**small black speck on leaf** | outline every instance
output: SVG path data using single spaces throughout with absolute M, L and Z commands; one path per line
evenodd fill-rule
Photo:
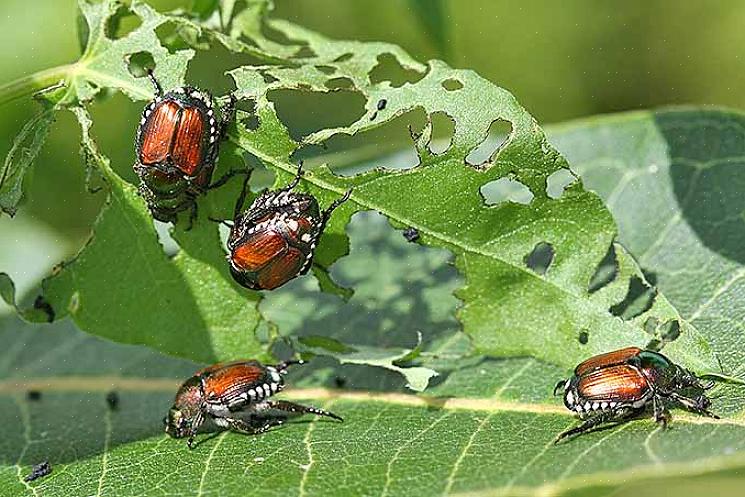
M 41 398 L 41 392 L 37 390 L 31 390 L 27 391 L 27 399 L 30 401 L 39 401 Z
M 387 104 L 387 100 L 386 99 L 382 99 L 377 102 L 377 110 L 380 111 L 384 110 L 385 109 Z
M 347 382 L 346 378 L 341 377 L 337 375 L 334 379 L 335 386 L 338 388 L 344 388 Z
M 32 467 L 32 472 L 24 478 L 24 481 L 29 482 L 33 481 L 37 479 L 48 475 L 52 472 L 52 468 L 48 461 L 44 461 L 38 464 L 37 464 Z
M 589 339 L 589 335 L 587 331 L 581 331 L 578 336 L 578 340 L 582 345 L 587 344 Z
M 51 305 L 45 299 L 41 294 L 35 300 L 33 305 L 35 309 L 42 310 L 47 316 L 48 322 L 53 322 L 55 318 L 55 312 Z
M 115 391 L 111 391 L 107 393 L 106 397 L 106 401 L 108 406 L 110 410 L 117 410 L 119 403 L 119 397 L 118 395 Z
M 420 239 L 419 238 L 420 236 L 418 230 L 415 228 L 411 227 L 404 230 L 403 233 L 404 238 L 409 242 L 415 242 Z

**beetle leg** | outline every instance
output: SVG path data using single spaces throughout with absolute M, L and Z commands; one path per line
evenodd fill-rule
M 303 170 L 302 172 L 303 165 L 303 161 L 299 161 L 296 175 L 292 181 L 286 187 L 281 189 L 280 191 L 289 191 L 295 188 L 298 184 L 303 175 Z
M 156 96 L 160 96 L 164 93 L 163 92 L 162 88 L 156 78 L 155 78 L 153 70 L 149 67 L 147 70 L 147 75 L 151 82 L 154 88 Z
M 194 222 L 197 219 L 198 215 L 198 208 L 197 203 L 195 200 L 191 205 L 190 212 L 188 220 L 188 224 L 186 228 L 185 227 L 185 231 L 189 231 L 193 228 Z
M 257 435 L 266 432 L 273 427 L 283 424 L 284 420 L 282 419 L 271 419 L 273 420 L 265 419 L 261 424 L 257 426 L 237 418 L 222 418 L 227 422 L 231 429 L 244 434 Z
M 352 192 L 351 188 L 345 192 L 343 196 L 338 199 L 334 200 L 331 204 L 327 209 L 323 211 L 322 215 L 323 219 L 323 225 L 325 225 L 333 211 L 340 205 L 345 202 L 350 198 Z
M 654 419 L 663 429 L 667 428 L 669 420 L 669 413 L 666 407 L 662 398 L 655 394 L 652 399 L 653 403 L 653 413 Z
M 246 174 L 249 179 L 253 171 L 253 168 L 249 168 L 245 169 L 232 169 L 226 173 L 219 179 L 207 187 L 208 190 L 216 189 L 224 185 L 232 178 L 237 175 Z
M 304 414 L 314 414 L 320 416 L 325 416 L 340 421 L 344 421 L 341 417 L 325 410 L 310 406 L 305 406 L 288 401 L 278 400 L 266 400 L 267 408 L 291 413 Z
M 235 222 L 237 222 L 244 204 L 249 189 L 248 186 L 249 182 L 253 169 L 249 169 L 248 173 L 247 173 L 242 186 L 241 192 L 238 198 L 234 207 L 234 218 Z
M 289 360 L 287 361 L 283 361 L 273 366 L 280 374 L 284 374 L 287 372 L 287 368 L 292 365 L 301 365 L 306 362 L 302 360 Z
M 555 444 L 567 437 L 583 433 L 588 431 L 603 423 L 616 420 L 619 421 L 637 412 L 636 410 L 623 408 L 619 410 L 602 412 L 585 420 L 582 424 L 574 428 L 565 431 L 558 435 L 554 442 Z
M 236 106 L 237 100 L 234 94 L 232 92 L 229 96 L 229 102 L 225 106 L 221 113 L 222 115 L 220 126 L 220 140 L 224 140 L 227 135 L 227 129 L 230 123 L 234 120 L 236 111 Z
M 692 399 L 674 392 L 670 394 L 670 398 L 676 401 L 691 411 L 703 415 L 716 419 L 720 419 L 720 417 L 707 409 L 708 405 L 708 398 L 706 404 L 700 399 Z
M 559 380 L 556 384 L 553 391 L 553 395 L 555 396 L 559 393 L 561 389 L 563 389 L 566 384 L 566 380 Z
M 195 445 L 194 442 L 197 431 L 204 421 L 204 408 L 203 406 L 193 420 L 188 433 L 187 445 L 189 449 L 194 449 Z

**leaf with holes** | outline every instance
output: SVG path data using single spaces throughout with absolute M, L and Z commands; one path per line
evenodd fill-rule
M 56 323 L 51 330 L 5 318 L 0 320 L 0 337 L 7 351 L 0 365 L 0 420 L 5 428 L 0 451 L 0 494 L 15 496 L 115 495 L 120 497 L 157 494 L 243 496 L 250 487 L 252 495 L 364 495 L 409 496 L 452 495 L 553 496 L 668 495 L 671 489 L 705 488 L 710 495 L 740 495 L 742 482 L 734 477 L 745 469 L 745 428 L 740 414 L 718 422 L 675 411 L 672 429 L 662 432 L 649 420 L 634 421 L 557 445 L 552 444 L 557 433 L 577 423 L 546 388 L 546 378 L 554 379 L 561 371 L 533 359 L 487 361 L 452 375 L 434 390 L 440 399 L 403 394 L 354 390 L 339 391 L 310 386 L 287 390 L 278 396 L 329 409 L 345 418 L 344 423 L 301 417 L 258 437 L 234 433 L 200 434 L 196 448 L 190 451 L 183 440 L 169 439 L 162 431 L 161 421 L 180 382 L 201 366 L 161 355 L 147 348 L 112 343 L 78 332 L 68 323 Z M 31 482 L 22 481 L 36 463 L 49 461 L 53 473 Z M 307 372 L 297 366 L 288 381 L 292 385 Z M 75 361 L 62 360 L 74 351 Z M 115 408 L 106 400 L 116 396 Z
M 478 352 L 498 356 L 532 355 L 569 368 L 591 354 L 631 344 L 643 346 L 660 341 L 656 333 L 645 330 L 648 321 L 680 322 L 680 338 L 667 346 L 667 353 L 697 371 L 714 371 L 717 365 L 706 342 L 660 294 L 654 294 L 647 305 L 630 314 L 617 313 L 636 280 L 648 286 L 641 272 L 622 247 L 616 247 L 618 276 L 591 292 L 591 281 L 615 237 L 615 225 L 599 198 L 574 181 L 556 199 L 545 190 L 551 176 L 569 169 L 565 160 L 550 146 L 540 128 L 510 94 L 469 71 L 454 70 L 438 60 L 423 66 L 391 45 L 330 40 L 284 21 L 272 20 L 268 25 L 305 49 L 303 55 L 293 58 L 293 65 L 246 66 L 231 71 L 239 97 L 253 101 L 259 126 L 253 130 L 240 125 L 233 137 L 236 143 L 278 172 L 278 185 L 288 181 L 294 169 L 290 157 L 302 148 L 323 143 L 338 135 L 353 135 L 372 130 L 419 108 L 429 115 L 444 113 L 455 123 L 449 147 L 437 155 L 430 150 L 431 122 L 414 136 L 419 159 L 418 167 L 402 171 L 379 168 L 350 178 L 337 176 L 324 166 L 307 175 L 302 185 L 328 204 L 352 187 L 352 199 L 337 210 L 319 248 L 317 260 L 325 268 L 346 252 L 345 224 L 353 211 L 376 210 L 387 216 L 396 227 L 413 227 L 419 231 L 421 243 L 451 250 L 468 283 L 456 293 L 465 302 L 459 314 L 465 330 L 472 338 Z M 350 82 L 350 90 L 366 98 L 363 114 L 348 126 L 325 128 L 296 140 L 279 118 L 270 94 L 281 89 L 327 93 L 331 81 L 340 78 Z M 532 198 L 527 204 L 509 201 L 486 206 L 482 195 L 486 187 L 507 177 L 529 191 Z M 512 129 L 504 142 L 482 163 L 468 164 L 469 156 L 485 140 L 494 123 L 508 122 Z M 396 85 L 389 81 L 375 82 L 370 75 L 385 57 L 392 57 L 405 70 L 420 73 L 415 81 Z M 542 271 L 533 271 L 526 263 L 535 248 L 550 244 L 551 257 Z
M 277 173 L 277 185 L 285 185 L 294 173 L 293 154 L 336 137 L 368 132 L 421 108 L 428 116 L 444 115 L 453 122 L 451 144 L 439 154 L 431 151 L 432 122 L 413 134 L 420 165 L 404 171 L 380 168 L 351 177 L 336 176 L 324 166 L 306 175 L 299 188 L 313 192 L 325 207 L 352 187 L 352 199 L 337 209 L 320 243 L 315 261 L 318 271 L 325 271 L 349 250 L 345 227 L 354 211 L 375 210 L 385 215 L 395 227 L 417 229 L 420 244 L 450 250 L 467 282 L 455 292 L 464 303 L 458 315 L 477 353 L 499 356 L 533 356 L 569 368 L 588 356 L 622 346 L 661 343 L 662 327 L 649 327 L 649 323 L 678 323 L 679 337 L 667 344 L 665 353 L 696 371 L 713 371 L 718 366 L 706 342 L 662 295 L 655 293 L 631 257 L 619 246 L 613 247 L 615 275 L 594 286 L 594 275 L 611 248 L 617 229 L 600 199 L 576 181 L 556 197 L 546 190 L 552 176 L 568 169 L 568 163 L 549 144 L 541 129 L 511 94 L 469 71 L 455 70 L 436 60 L 422 65 L 398 47 L 383 43 L 334 41 L 290 23 L 262 18 L 270 10 L 267 1 L 235 6 L 230 37 L 253 42 L 275 64 L 243 66 L 231 71 L 239 98 L 252 101 L 257 125 L 254 130 L 245 125 L 243 112 L 230 138 Z M 144 51 L 151 54 L 166 88 L 181 83 L 190 51 L 171 53 L 161 46 L 153 30 L 164 22 L 184 23 L 207 37 L 217 36 L 208 23 L 203 27 L 175 16 L 161 16 L 139 1 L 130 8 L 143 24 L 123 38 L 113 40 L 107 30 L 122 13 L 116 2 L 81 2 L 89 26 L 86 51 L 58 101 L 72 106 L 83 127 L 83 154 L 108 180 L 112 196 L 95 229 L 95 236 L 77 258 L 44 283 L 44 300 L 60 318 L 68 313 L 87 331 L 126 343 L 145 343 L 171 354 L 203 360 L 265 354 L 277 331 L 257 314 L 259 294 L 238 289 L 227 274 L 217 227 L 206 219 L 229 209 L 236 192 L 227 188 L 207 197 L 199 220 L 192 232 L 174 231 L 182 250 L 172 261 L 163 254 L 143 204 L 130 186 L 114 175 L 88 135 L 90 121 L 78 103 L 89 99 L 102 87 L 118 88 L 136 99 L 148 95 L 137 89 L 146 82 L 128 73 L 126 59 Z M 349 90 L 365 100 L 361 115 L 349 125 L 325 127 L 296 139 L 278 116 L 270 96 L 275 91 L 330 93 L 333 79 L 349 81 Z M 490 186 L 507 178 L 530 193 L 527 202 L 505 201 L 489 204 L 483 197 Z M 354 361 L 398 367 L 403 346 L 387 352 L 361 347 Z M 474 162 L 472 157 L 498 123 L 510 123 L 509 136 L 482 161 Z M 405 74 L 403 81 L 379 80 L 378 67 L 393 63 Z M 649 290 L 648 302 L 638 303 L 631 291 L 637 287 Z M 432 371 L 410 370 L 419 379 L 409 384 L 423 386 Z M 267 33 L 280 34 L 286 41 L 269 40 Z
M 637 258 L 645 273 L 668 298 L 686 322 L 696 327 L 713 348 L 726 375 L 745 377 L 745 336 L 742 313 L 744 262 L 741 249 L 744 243 L 745 223 L 742 214 L 745 205 L 741 199 L 745 176 L 742 172 L 745 159 L 745 115 L 736 112 L 696 109 L 683 109 L 623 114 L 573 123 L 552 129 L 552 140 L 570 159 L 585 182 L 606 200 L 619 224 L 621 240 Z M 740 405 L 742 396 L 740 386 L 731 386 L 726 396 L 730 405 Z

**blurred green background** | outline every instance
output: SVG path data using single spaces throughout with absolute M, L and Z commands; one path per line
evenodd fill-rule
M 470 68 L 513 92 L 518 99 L 542 124 L 595 114 L 670 104 L 710 104 L 745 108 L 745 95 L 740 89 L 745 79 L 745 57 L 740 57 L 745 41 L 745 3 L 738 1 L 689 1 L 634 0 L 621 3 L 574 0 L 564 2 L 472 0 L 277 0 L 275 16 L 286 18 L 336 38 L 389 41 L 401 45 L 418 59 L 441 58 L 458 68 Z M 85 193 L 77 150 L 78 130 L 72 119 L 64 115 L 57 122 L 35 169 L 28 201 L 20 215 L 20 223 L 28 222 L 45 230 L 62 245 L 73 249 L 87 234 L 102 198 Z M 34 72 L 75 61 L 79 55 L 76 31 L 76 0 L 3 0 L 0 19 L 0 41 L 5 48 L 0 54 L 0 85 Z M 95 134 L 116 168 L 134 182 L 132 141 L 141 105 L 119 95 L 94 107 Z M 344 114 L 344 100 L 291 100 L 279 112 L 301 130 L 318 129 L 318 123 L 350 118 Z M 221 50 L 198 54 L 190 70 L 190 81 L 222 93 L 230 90 L 230 81 L 221 73 L 243 62 Z M 6 152 L 18 130 L 36 108 L 27 98 L 4 106 L 0 115 L 0 147 Z M 188 6 L 192 0 L 153 0 L 151 5 L 161 10 Z M 0 232 L 7 234 L 13 230 L 6 217 L 0 218 Z M 408 137 L 400 132 L 395 139 L 406 146 Z

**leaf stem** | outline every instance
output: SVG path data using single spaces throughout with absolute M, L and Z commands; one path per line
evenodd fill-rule
M 0 86 L 0 105 L 8 103 L 20 98 L 32 95 L 38 91 L 53 85 L 61 80 L 66 79 L 75 68 L 75 64 L 66 64 L 37 72 L 20 78 Z

